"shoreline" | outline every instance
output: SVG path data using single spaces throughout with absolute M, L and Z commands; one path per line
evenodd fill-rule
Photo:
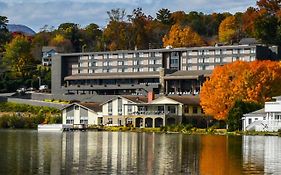
M 229 132 L 225 129 L 206 129 L 192 128 L 192 130 L 186 131 L 164 131 L 160 129 L 162 128 L 144 128 L 124 127 L 116 127 L 106 126 L 108 127 L 104 127 L 100 128 L 101 127 L 88 128 L 84 130 L 77 130 L 63 131 L 66 132 L 73 132 L 80 131 L 84 132 L 88 131 L 107 132 L 125 132 L 146 133 L 151 133 L 170 134 L 174 134 L 195 135 L 209 135 L 228 136 L 277 136 L 281 137 L 281 133 L 277 132 L 267 132 L 247 131 L 245 132 L 241 131 Z M 0 132 L 2 130 L 36 130 L 38 129 L 32 128 L 0 128 Z

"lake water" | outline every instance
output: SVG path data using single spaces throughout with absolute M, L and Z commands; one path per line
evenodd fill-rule
M 281 174 L 281 137 L 243 136 L 224 136 L 202 135 L 167 134 L 151 133 L 111 132 L 75 132 L 53 133 L 40 133 L 30 130 L 0 130 L 0 174 L 77 174 L 81 175 L 86 174 L 143 174 L 147 175 L 152 174 L 189 174 L 212 175 L 267 174 Z

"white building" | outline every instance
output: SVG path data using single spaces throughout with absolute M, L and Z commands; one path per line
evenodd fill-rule
M 101 108 L 99 103 L 74 103 L 62 109 L 62 115 L 63 119 L 62 123 L 65 124 L 73 124 L 73 126 L 86 125 L 86 126 L 91 125 L 98 125 L 102 124 L 102 119 Z
M 159 127 L 167 125 L 179 124 L 182 123 L 183 117 L 187 118 L 194 117 L 200 118 L 204 115 L 200 106 L 199 97 L 193 96 L 161 96 L 155 99 L 153 93 L 148 93 L 148 97 L 128 96 L 119 96 L 110 100 L 102 104 L 103 124 L 111 126 L 119 126 L 130 125 L 134 127 Z
M 277 96 L 279 97 L 272 97 L 277 100 L 274 102 L 266 102 L 265 104 L 265 108 L 248 114 L 244 114 L 244 116 L 242 119 L 242 125 L 243 131 L 255 130 L 256 131 L 278 131 L 278 129 L 281 129 L 281 96 Z

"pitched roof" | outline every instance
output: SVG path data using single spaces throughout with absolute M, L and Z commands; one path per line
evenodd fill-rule
M 73 103 L 61 109 L 62 110 L 63 110 L 69 107 L 74 105 L 78 105 L 86 108 L 91 110 L 95 112 L 100 112 L 102 111 L 102 107 L 101 107 L 100 103 L 88 102 L 84 102 L 82 103 Z
M 167 97 L 173 100 L 177 101 L 185 105 L 200 105 L 200 98 L 197 96 L 169 96 Z
M 79 103 L 80 105 L 92 110 L 96 112 L 101 112 L 102 110 L 102 105 L 101 107 L 100 103 L 88 102 L 82 102 L 84 103 Z
M 242 38 L 239 42 L 239 44 L 244 45 L 253 45 L 258 44 L 258 41 L 254 38 Z
M 147 103 L 148 101 L 147 97 L 143 96 L 134 96 L 124 95 L 126 96 L 121 96 L 135 103 Z
M 48 46 L 43 46 L 42 48 L 42 52 L 48 52 L 52 50 L 56 51 L 57 48 L 56 47 Z
M 247 116 L 255 114 L 257 115 L 260 114 L 265 114 L 265 109 L 263 108 L 258 110 L 245 114 L 243 114 L 243 116 Z
M 212 74 L 212 70 L 190 70 L 188 71 L 178 71 L 171 74 L 167 74 L 164 78 L 165 79 L 196 79 L 200 76 L 202 75 L 205 76 L 210 76 Z

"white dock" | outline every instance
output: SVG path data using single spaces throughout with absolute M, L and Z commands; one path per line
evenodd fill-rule
M 39 124 L 38 127 L 38 132 L 61 132 L 65 130 L 66 129 L 72 129 L 73 127 L 73 125 L 57 124 Z

